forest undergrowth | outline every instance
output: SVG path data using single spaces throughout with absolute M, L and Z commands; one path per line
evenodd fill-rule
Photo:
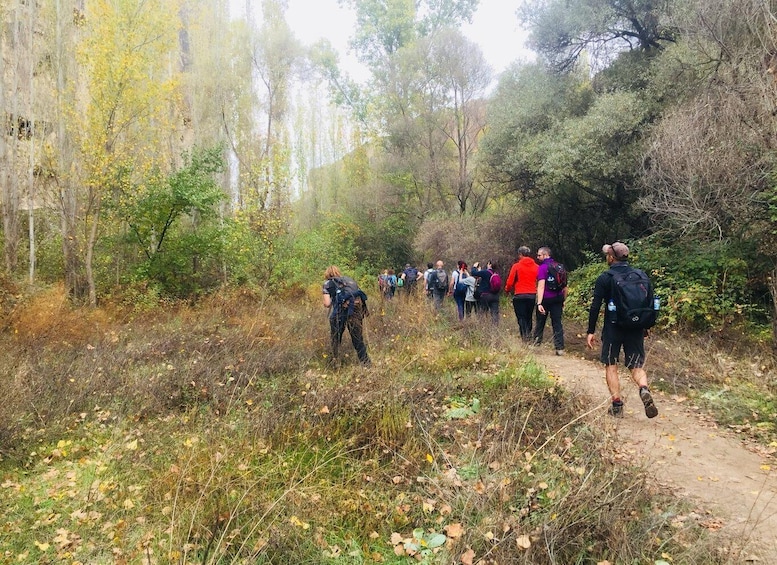
M 372 299 L 367 334 L 373 367 L 361 368 L 351 354 L 336 368 L 328 354 L 328 325 L 317 288 L 301 300 L 277 302 L 243 290 L 215 295 L 196 305 L 170 305 L 142 312 L 72 308 L 58 288 L 21 300 L 3 320 L 0 393 L 0 509 L 6 521 L 0 527 L 0 563 L 488 563 L 555 564 L 586 563 L 731 563 L 738 541 L 721 539 L 685 516 L 691 508 L 652 481 L 648 471 L 612 458 L 611 438 L 595 427 L 582 401 L 557 385 L 516 337 L 515 321 L 506 307 L 498 331 L 486 320 L 456 321 L 452 308 L 436 315 L 423 298 L 385 303 Z M 768 450 L 775 431 L 764 424 L 774 412 L 768 356 L 750 355 L 743 361 L 704 338 L 656 337 L 662 360 L 655 368 L 656 385 L 691 395 L 702 409 L 718 407 L 717 417 Z M 570 319 L 568 332 L 572 347 L 580 337 Z M 716 395 L 728 401 L 703 403 Z

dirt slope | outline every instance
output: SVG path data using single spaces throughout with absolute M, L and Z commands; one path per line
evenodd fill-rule
M 703 511 L 701 521 L 711 530 L 732 534 L 738 539 L 751 541 L 738 561 L 777 564 L 777 462 L 774 458 L 753 452 L 729 432 L 716 427 L 714 423 L 695 412 L 685 399 L 654 392 L 659 416 L 651 420 L 646 417 L 636 389 L 624 367 L 621 372 L 621 383 L 626 412 L 623 419 L 614 419 L 606 414 L 609 398 L 602 365 L 586 359 L 582 351 L 567 350 L 567 356 L 556 357 L 551 349 L 537 348 L 535 357 L 568 389 L 589 399 L 590 408 L 601 407 L 594 412 L 596 419 L 613 439 L 620 455 L 632 458 L 653 472 L 657 481 L 675 490 L 678 497 L 692 497 Z

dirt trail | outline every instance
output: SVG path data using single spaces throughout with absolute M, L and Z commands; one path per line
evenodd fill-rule
M 616 419 L 605 414 L 609 399 L 602 366 L 571 350 L 563 357 L 554 356 L 552 350 L 538 347 L 535 357 L 569 390 L 601 405 L 601 417 L 596 418 L 617 443 L 618 451 L 650 469 L 658 482 L 673 489 L 679 497 L 693 497 L 701 508 L 711 513 L 703 520 L 713 531 L 720 527 L 723 532 L 733 534 L 738 540 L 752 540 L 741 559 L 741 563 L 777 564 L 777 460 L 753 452 L 732 434 L 695 412 L 684 399 L 654 392 L 654 397 L 660 415 L 652 420 L 646 417 L 636 389 L 624 367 L 621 372 L 621 387 L 626 409 L 624 418 Z

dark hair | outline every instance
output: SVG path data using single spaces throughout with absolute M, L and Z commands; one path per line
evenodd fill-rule
M 427 263 L 427 268 L 430 269 L 434 268 L 433 267 L 433 264 L 430 262 Z

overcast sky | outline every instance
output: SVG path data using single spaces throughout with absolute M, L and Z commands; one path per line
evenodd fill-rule
M 533 56 L 524 46 L 527 34 L 520 27 L 516 12 L 521 0 L 480 0 L 478 9 L 474 16 L 472 24 L 465 24 L 462 29 L 465 35 L 480 46 L 486 59 L 497 74 L 504 70 L 508 65 L 517 59 L 529 59 Z M 287 20 L 295 35 L 303 44 L 310 45 L 322 37 L 328 39 L 341 55 L 341 63 L 356 80 L 366 78 L 354 56 L 347 53 L 349 39 L 353 32 L 355 21 L 353 13 L 339 6 L 337 0 L 288 0 Z

